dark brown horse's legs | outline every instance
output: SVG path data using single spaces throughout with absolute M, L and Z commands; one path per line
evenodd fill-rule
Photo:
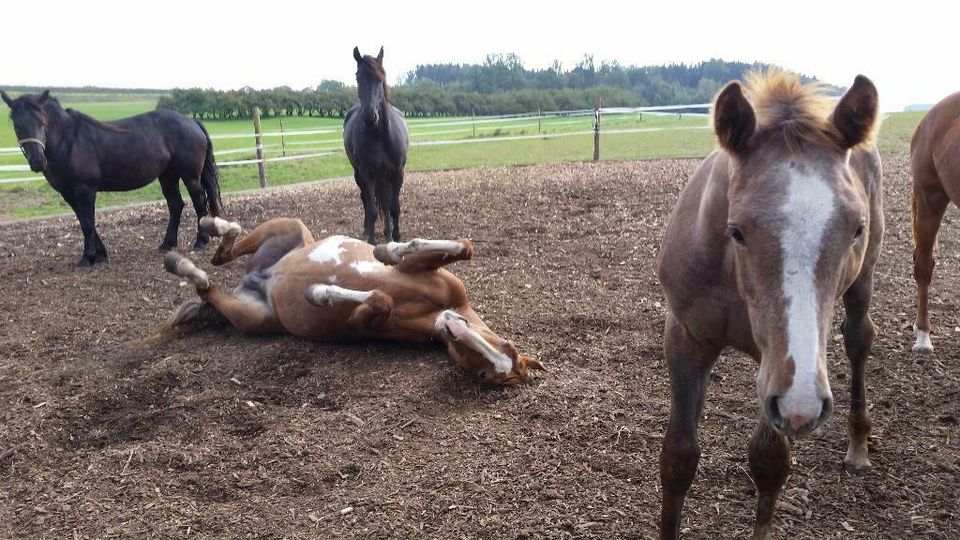
M 777 499 L 790 470 L 790 450 L 787 438 L 777 433 L 765 419 L 761 419 L 751 439 L 749 449 L 749 462 L 752 477 L 757 489 L 757 501 L 754 539 L 768 538 Z
M 374 187 L 364 179 L 359 176 L 354 177 L 360 189 L 363 208 L 364 212 L 363 233 L 368 243 L 372 244 L 376 244 L 376 239 L 374 229 L 378 212 L 375 197 Z
M 98 262 L 98 258 L 105 261 L 106 257 L 105 246 L 102 254 L 98 257 L 98 249 L 102 244 L 96 231 L 95 220 L 95 202 L 96 192 L 88 189 L 76 189 L 72 195 L 73 199 L 73 207 L 78 219 L 84 239 L 83 253 L 77 267 L 84 268 L 92 266 Z
M 949 202 L 947 195 L 941 191 L 915 190 L 913 196 L 913 225 L 914 247 L 913 257 L 914 263 L 914 275 L 917 286 L 917 313 L 915 325 L 917 341 L 912 350 L 930 353 L 933 349 L 929 336 L 930 328 L 928 316 L 928 294 L 935 264 L 933 250 L 944 213 Z
M 698 423 L 704 404 L 710 371 L 719 353 L 715 348 L 702 346 L 694 341 L 672 315 L 668 313 L 664 338 L 665 355 L 670 377 L 671 393 L 671 408 L 668 426 L 662 444 L 660 459 L 660 472 L 663 498 L 661 513 L 660 534 L 662 538 L 670 539 L 678 537 L 684 499 L 695 475 L 700 455 L 700 448 L 697 436 Z
M 869 311 L 872 296 L 873 274 L 872 269 L 863 273 L 845 293 L 843 298 L 846 316 L 843 326 L 845 349 L 851 364 L 850 409 L 848 422 L 849 440 L 848 448 L 844 461 L 847 468 L 855 472 L 863 472 L 871 466 L 868 453 L 868 438 L 871 426 L 867 406 L 865 391 L 865 367 L 876 333 L 876 328 L 870 316 Z
M 198 179 L 194 181 L 184 181 L 197 216 L 198 223 L 196 241 L 195 239 L 194 250 L 201 250 L 205 248 L 209 241 L 209 237 L 199 225 L 199 221 L 207 214 L 207 199 Z
M 182 212 L 185 205 L 179 190 L 178 177 L 165 176 L 160 178 L 161 190 L 167 202 L 169 211 L 169 217 L 167 229 L 163 240 L 159 248 L 160 251 L 167 251 L 176 247 L 178 240 L 178 233 Z

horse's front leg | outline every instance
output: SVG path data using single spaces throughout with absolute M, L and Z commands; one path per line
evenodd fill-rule
M 865 395 L 865 367 L 876 333 L 876 328 L 869 313 L 872 296 L 873 273 L 872 268 L 863 273 L 843 295 L 846 316 L 842 327 L 846 352 L 851 364 L 850 409 L 848 424 L 849 440 L 848 448 L 844 461 L 845 465 L 851 472 L 862 473 L 871 467 L 868 452 L 868 438 L 871 426 Z
M 99 263 L 107 261 L 106 250 L 101 241 L 95 227 L 95 205 L 96 191 L 92 188 L 83 186 L 74 189 L 68 202 L 73 208 L 79 222 L 84 239 L 83 253 L 77 264 L 77 270 L 85 270 Z
M 360 191 L 364 214 L 363 229 L 363 234 L 369 244 L 376 245 L 376 238 L 374 228 L 376 221 L 378 212 L 375 194 L 375 187 L 366 176 L 362 175 L 359 172 L 355 174 L 355 179 Z
M 664 348 L 670 380 L 671 398 L 671 407 L 668 425 L 662 444 L 660 459 L 660 473 L 663 500 L 661 510 L 660 536 L 666 540 L 679 537 L 682 510 L 685 497 L 695 475 L 700 455 L 697 430 L 705 399 L 710 373 L 719 352 L 717 348 L 697 342 L 672 315 L 668 313 L 664 337 Z
M 179 189 L 178 177 L 164 174 L 160 179 L 161 190 L 167 202 L 169 211 L 169 216 L 167 229 L 162 242 L 158 250 L 162 252 L 168 251 L 177 246 L 178 240 L 178 233 L 182 212 L 185 205 Z
M 790 471 L 790 453 L 789 442 L 786 437 L 776 432 L 766 419 L 762 418 L 751 439 L 749 449 L 749 462 L 751 474 L 757 490 L 757 501 L 755 525 L 753 539 L 765 539 L 769 536 L 776 504 L 781 489 Z
M 347 289 L 333 285 L 317 284 L 309 286 L 305 295 L 308 302 L 317 307 L 328 307 L 345 303 L 355 303 L 359 304 L 351 314 L 347 323 L 358 332 L 374 331 L 381 327 L 393 310 L 394 304 L 393 298 L 380 290 L 375 290 L 364 291 Z

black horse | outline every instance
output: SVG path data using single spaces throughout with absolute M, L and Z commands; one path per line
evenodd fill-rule
M 43 173 L 50 185 L 58 191 L 75 212 L 84 236 L 83 254 L 78 263 L 78 270 L 107 261 L 107 251 L 95 227 L 95 200 L 97 191 L 126 191 L 143 187 L 158 177 L 170 211 L 167 230 L 160 248 L 165 251 L 175 247 L 184 202 L 179 190 L 180 178 L 184 181 L 199 219 L 209 211 L 214 217 L 221 213 L 218 173 L 209 136 L 202 124 L 169 110 L 159 110 L 109 123 L 103 123 L 72 109 L 64 110 L 48 90 L 39 95 L 25 95 L 12 99 L 0 89 L 0 96 L 11 109 L 11 118 L 22 150 L 32 171 Z M 210 238 L 198 228 L 194 249 L 203 249 Z
M 369 243 L 376 244 L 374 228 L 378 213 L 383 215 L 385 240 L 399 241 L 400 194 L 409 144 L 408 132 L 402 113 L 389 103 L 386 75 L 382 65 L 383 47 L 376 58 L 366 55 L 362 56 L 356 46 L 352 52 L 358 66 L 357 73 L 358 91 L 361 103 L 353 107 L 347 112 L 344 123 L 344 142 L 346 154 L 354 170 L 355 180 L 360 189 L 364 212 L 364 233 Z

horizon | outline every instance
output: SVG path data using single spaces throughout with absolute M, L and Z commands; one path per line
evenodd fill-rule
M 940 6 L 926 0 L 914 2 L 906 16 L 899 6 L 813 1 L 803 10 L 792 10 L 789 28 L 768 24 L 783 21 L 783 12 L 771 11 L 768 4 L 752 0 L 740 3 L 733 9 L 700 1 L 668 6 L 623 6 L 607 0 L 592 4 L 592 17 L 581 12 L 543 13 L 535 6 L 491 0 L 484 10 L 465 16 L 450 14 L 446 3 L 431 1 L 402 6 L 383 2 L 372 15 L 347 5 L 305 5 L 278 0 L 258 20 L 231 3 L 201 3 L 171 0 L 162 11 L 148 14 L 152 29 L 171 29 L 176 38 L 144 37 L 144 17 L 135 5 L 114 0 L 99 0 L 81 5 L 54 0 L 44 3 L 44 30 L 52 37 L 37 41 L 36 28 L 29 24 L 9 25 L 4 41 L 9 44 L 30 43 L 28 50 L 8 55 L 4 72 L 5 86 L 135 88 L 166 90 L 174 88 L 315 88 L 324 78 L 355 85 L 352 48 L 357 45 L 363 54 L 374 54 L 383 45 L 389 82 L 394 85 L 419 64 L 480 64 L 488 54 L 513 52 L 529 70 L 546 69 L 557 59 L 566 71 L 590 53 L 595 61 L 640 66 L 698 63 L 712 58 L 773 64 L 845 88 L 857 74 L 864 74 L 878 85 L 883 111 L 902 111 L 906 106 L 934 103 L 960 88 L 960 75 L 936 53 L 952 49 L 950 17 L 924 17 L 924 26 L 903 23 Z M 3 10 L 10 20 L 30 22 L 36 10 L 19 2 Z M 75 25 L 95 10 L 109 31 Z M 678 21 L 677 13 L 697 15 Z M 191 19 L 210 23 L 191 27 Z M 798 29 L 809 29 L 810 40 Z

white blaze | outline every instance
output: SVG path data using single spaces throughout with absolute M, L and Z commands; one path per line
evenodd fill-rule
M 833 191 L 820 177 L 794 171 L 790 176 L 786 199 L 782 207 L 785 224 L 780 240 L 783 258 L 783 289 L 787 304 L 788 355 L 794 360 L 795 369 L 792 384 L 783 397 L 780 406 L 783 417 L 795 415 L 819 417 L 822 406 L 821 398 L 817 396 L 816 379 L 820 352 L 819 307 L 816 274 L 825 229 L 834 211 L 835 203 Z

